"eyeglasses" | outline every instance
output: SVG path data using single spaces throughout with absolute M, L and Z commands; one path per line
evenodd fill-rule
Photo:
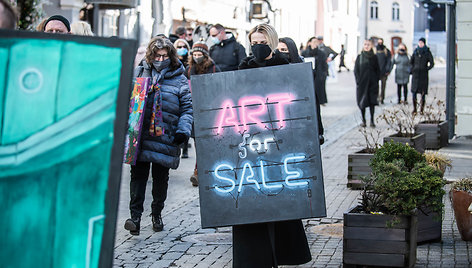
M 166 54 L 161 54 L 163 55 L 159 54 L 156 54 L 155 60 L 156 59 L 160 59 L 161 58 L 165 60 L 166 59 L 170 57 Z
M 215 35 L 211 35 L 211 37 L 215 37 L 221 33 L 221 31 L 217 32 Z

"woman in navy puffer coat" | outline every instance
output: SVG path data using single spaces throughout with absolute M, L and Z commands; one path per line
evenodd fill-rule
M 163 230 L 163 225 L 161 214 L 167 195 L 169 168 L 177 169 L 180 159 L 180 146 L 187 141 L 191 133 L 193 118 L 192 102 L 187 79 L 184 75 L 185 70 L 178 58 L 174 47 L 170 41 L 161 37 L 155 37 L 150 42 L 147 49 L 145 58 L 135 70 L 135 77 L 152 77 L 152 85 L 160 85 L 160 98 L 156 96 L 157 92 L 154 88 L 148 92 L 141 134 L 141 142 L 138 159 L 135 165 L 131 165 L 130 197 L 131 195 L 130 206 L 131 218 L 125 221 L 125 227 L 132 235 L 139 235 L 140 223 L 145 195 L 146 185 L 152 162 L 152 169 L 153 187 L 152 192 L 153 200 L 151 205 L 153 230 L 157 232 Z

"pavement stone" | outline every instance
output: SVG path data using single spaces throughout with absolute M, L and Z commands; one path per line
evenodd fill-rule
M 142 228 L 140 237 L 132 236 L 123 228 L 124 221 L 129 217 L 128 205 L 129 201 L 129 166 L 124 166 L 115 241 L 115 256 L 114 267 L 182 267 L 186 268 L 203 267 L 232 267 L 231 236 L 228 236 L 227 244 L 219 245 L 184 239 L 195 234 L 231 233 L 231 227 L 202 229 L 200 223 L 198 188 L 192 187 L 189 179 L 195 164 L 195 153 L 193 145 L 187 159 L 182 159 L 178 170 L 171 170 L 169 183 L 168 198 L 162 215 L 165 226 L 164 231 L 156 233 L 152 231 L 150 212 L 151 192 L 151 180 L 148 181 L 144 213 L 142 219 Z M 342 267 L 342 238 L 315 233 L 311 228 L 323 224 L 342 223 L 343 213 L 353 206 L 357 204 L 360 191 L 347 188 L 347 155 L 362 148 L 363 138 L 357 127 L 360 122 L 360 114 L 355 103 L 355 90 L 352 72 L 338 74 L 337 82 L 327 84 L 329 104 L 320 108 L 325 128 L 325 144 L 321 146 L 323 171 L 327 212 L 327 217 L 303 220 L 313 260 L 303 265 L 282 267 Z M 444 198 L 445 208 L 442 238 L 442 242 L 418 245 L 416 267 L 472 267 L 472 243 L 463 241 L 458 233 L 449 199 L 446 194 Z M 450 141 L 450 145 L 438 151 L 448 154 L 453 160 L 453 167 L 444 174 L 448 180 L 455 180 L 472 172 L 470 165 L 472 157 L 472 139 L 458 137 Z M 430 75 L 430 91 L 428 98 L 436 96 L 441 99 L 445 99 L 445 68 L 435 67 Z M 396 100 L 396 86 L 392 75 L 388 81 L 386 104 L 378 107 L 377 111 L 393 104 Z M 352 102 L 333 105 L 341 94 L 352 94 Z M 378 123 L 378 127 L 385 127 Z

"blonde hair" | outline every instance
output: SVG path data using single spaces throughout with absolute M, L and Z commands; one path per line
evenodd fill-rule
M 250 30 L 248 35 L 250 43 L 251 41 L 251 35 L 256 32 L 258 32 L 262 34 L 266 37 L 267 41 L 267 43 L 273 52 L 277 48 L 278 44 L 278 35 L 276 31 L 271 25 L 267 24 L 259 24 Z
M 71 24 L 71 33 L 76 35 L 93 36 L 94 36 L 94 33 L 92 32 L 90 24 L 89 24 L 86 22 L 82 21 L 78 21 Z

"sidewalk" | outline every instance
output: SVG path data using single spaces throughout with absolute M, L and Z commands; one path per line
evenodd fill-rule
M 128 216 L 129 188 L 129 166 L 124 166 L 116 236 L 114 267 L 203 267 L 232 267 L 231 228 L 201 229 L 198 193 L 198 188 L 192 187 L 189 178 L 193 171 L 195 160 L 195 153 L 192 146 L 189 159 L 182 159 L 179 169 L 171 172 L 166 206 L 163 212 L 164 231 L 157 233 L 152 231 L 149 215 L 151 182 L 148 182 L 147 195 L 140 236 L 131 236 L 122 226 Z M 312 261 L 299 267 L 342 267 L 342 214 L 358 202 L 360 191 L 352 190 L 346 187 L 347 179 L 347 154 L 357 150 L 363 139 L 356 126 L 359 122 L 358 109 L 345 107 L 341 113 L 339 107 L 333 106 L 336 96 L 330 98 L 330 94 L 339 91 L 345 86 L 356 92 L 349 81 L 353 73 L 339 73 L 338 83 L 328 84 L 328 105 L 322 108 L 322 115 L 326 130 L 326 142 L 322 147 L 323 167 L 327 214 L 326 218 L 304 220 L 306 231 L 312 254 Z M 456 227 L 449 199 L 447 194 L 444 198 L 445 206 L 445 214 L 443 224 L 442 242 L 426 244 L 418 246 L 416 267 L 472 267 L 472 243 L 462 241 Z M 440 151 L 449 155 L 453 161 L 453 168 L 446 173 L 445 177 L 451 181 L 472 173 L 472 168 L 469 167 L 472 159 L 472 139 L 460 137 L 450 141 L 450 145 Z M 445 71 L 435 68 L 439 74 L 431 75 L 431 98 L 435 94 L 444 94 L 444 80 L 442 76 Z M 397 99 L 393 96 L 396 91 L 393 79 L 389 79 L 388 89 L 389 97 L 386 103 L 391 99 Z

